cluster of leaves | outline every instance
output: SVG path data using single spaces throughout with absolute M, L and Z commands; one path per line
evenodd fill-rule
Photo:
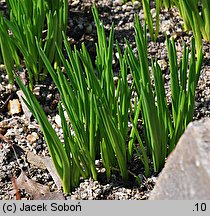
M 35 40 L 37 40 L 39 44 L 45 51 L 51 63 L 54 62 L 56 66 L 58 62 L 58 55 L 55 47 L 55 43 L 60 44 L 62 43 L 62 31 L 66 31 L 67 23 L 67 14 L 68 0 L 57 0 L 52 2 L 47 0 L 23 0 L 19 1 L 13 0 L 8 0 L 6 1 L 9 11 L 9 19 L 2 15 L 0 18 L 0 45 L 4 62 L 10 83 L 14 83 L 13 73 L 14 65 L 19 68 L 20 64 L 20 54 L 23 56 L 28 73 L 29 80 L 31 88 L 32 88 L 34 80 L 37 81 L 42 77 L 46 76 L 46 71 L 39 55 Z
M 39 55 L 35 41 L 35 37 L 39 42 L 40 46 L 44 49 L 51 62 L 54 62 L 55 68 L 58 64 L 59 58 L 55 46 L 55 41 L 57 44 L 62 43 L 62 36 L 61 32 L 66 30 L 67 20 L 67 10 L 68 0 L 57 0 L 52 3 L 50 0 L 40 0 L 36 1 L 32 0 L 23 0 L 19 1 L 13 0 L 7 0 L 6 2 L 10 12 L 10 19 L 8 20 L 2 15 L 0 15 L 0 45 L 1 49 L 0 56 L 0 61 L 4 62 L 10 83 L 14 83 L 13 74 L 14 65 L 19 68 L 20 64 L 20 52 L 23 57 L 27 68 L 31 89 L 34 81 L 45 79 L 47 72 Z M 184 20 L 185 30 L 192 30 L 195 38 L 197 52 L 201 52 L 202 48 L 202 36 L 205 40 L 210 41 L 210 2 L 207 0 L 200 1 L 201 9 L 201 13 L 200 13 L 198 0 L 155 0 L 156 10 L 155 22 L 154 24 L 150 6 L 150 0 L 142 0 L 142 4 L 146 21 L 150 34 L 151 40 L 155 41 L 157 39 L 159 31 L 159 17 L 161 7 L 168 9 L 173 5 L 176 5 L 180 12 L 180 13 Z M 39 62 L 39 66 L 37 68 L 37 62 Z
M 93 12 L 97 28 L 98 36 L 96 64 L 96 71 L 94 68 L 89 55 L 84 45 L 80 52 L 76 48 L 72 50 L 64 34 L 64 43 L 68 56 L 67 60 L 63 55 L 61 47 L 57 46 L 60 58 L 66 72 L 68 79 L 64 75 L 58 67 L 56 72 L 55 72 L 43 50 L 39 48 L 40 54 L 61 95 L 62 104 L 59 105 L 59 113 L 61 118 L 65 144 L 63 145 L 52 128 L 34 95 L 18 81 L 19 84 L 26 96 L 26 104 L 32 112 L 41 126 L 55 166 L 59 175 L 63 182 L 64 191 L 69 192 L 71 188 L 77 186 L 81 176 L 88 179 L 91 175 L 96 181 L 97 173 L 95 163 L 96 157 L 102 157 L 103 164 L 106 169 L 107 178 L 109 179 L 111 174 L 111 167 L 119 166 L 123 179 L 128 179 L 128 175 L 126 153 L 126 141 L 128 134 L 128 118 L 129 96 L 127 80 L 127 72 L 126 68 L 121 70 L 123 79 L 118 82 L 117 94 L 115 91 L 113 70 L 112 65 L 114 38 L 113 26 L 109 37 L 109 41 L 107 45 L 104 28 L 99 21 L 96 7 Z M 74 132 L 72 135 L 64 114 L 64 109 L 67 114 Z M 121 65 L 123 68 L 124 61 L 121 56 Z
M 189 52 L 185 45 L 183 52 L 183 57 L 180 63 L 180 71 L 178 68 L 177 58 L 174 40 L 170 41 L 167 37 L 167 44 L 170 68 L 171 99 L 172 109 L 171 113 L 168 105 L 162 76 L 162 72 L 157 62 L 152 62 L 152 71 L 154 79 L 154 83 L 155 89 L 153 93 L 152 89 L 147 54 L 146 37 L 143 33 L 139 23 L 136 19 L 136 42 L 138 53 L 138 58 L 136 58 L 131 49 L 128 42 L 127 43 L 129 57 L 128 55 L 129 64 L 136 88 L 140 101 L 141 110 L 144 126 L 144 135 L 146 142 L 147 150 L 147 154 L 152 156 L 154 171 L 160 171 L 164 164 L 167 156 L 174 148 L 176 144 L 189 122 L 192 121 L 194 109 L 195 92 L 200 72 L 202 60 L 202 54 L 200 53 L 196 63 L 195 54 L 195 44 L 192 39 L 190 64 L 189 62 L 188 64 Z M 133 145 L 132 144 L 128 147 L 132 149 Z
M 170 66 L 172 111 L 169 107 L 164 87 L 164 82 L 161 69 L 157 62 L 152 62 L 152 71 L 154 79 L 154 89 L 153 91 L 148 60 L 146 30 L 143 30 L 137 17 L 135 17 L 135 40 L 138 52 L 138 58 L 134 53 L 128 41 L 126 41 L 126 47 L 123 54 L 117 42 L 116 42 L 120 68 L 117 84 L 114 80 L 114 74 L 112 69 L 114 40 L 114 27 L 113 24 L 107 42 L 103 24 L 99 19 L 95 5 L 92 10 L 97 30 L 98 40 L 96 44 L 96 57 L 94 66 L 84 44 L 80 50 L 71 48 L 63 31 L 63 37 L 67 58 L 63 54 L 61 44 L 56 46 L 61 64 L 64 69 L 65 73 L 58 67 L 54 69 L 49 58 L 37 39 L 36 44 L 40 55 L 59 91 L 62 100 L 59 106 L 59 114 L 61 118 L 64 140 L 63 144 L 52 127 L 39 103 L 29 88 L 23 85 L 17 76 L 17 81 L 26 96 L 25 103 L 36 118 L 42 130 L 50 152 L 55 167 L 63 183 L 64 192 L 70 192 L 72 188 L 78 185 L 80 177 L 97 179 L 96 159 L 101 159 L 106 170 L 107 179 L 110 180 L 111 170 L 118 170 L 125 181 L 131 172 L 127 168 L 128 162 L 132 159 L 134 150 L 138 155 L 144 167 L 146 176 L 150 175 L 150 167 L 153 166 L 153 171 L 160 171 L 164 164 L 167 156 L 172 151 L 187 125 L 193 118 L 195 91 L 199 76 L 202 59 L 201 52 L 196 62 L 194 40 L 192 40 L 191 55 L 189 60 L 189 51 L 185 45 L 179 71 L 174 40 L 167 39 L 168 54 Z M 127 80 L 127 76 L 130 71 L 134 81 L 130 86 Z M 143 135 L 138 132 L 139 119 L 142 119 Z M 131 129 L 127 126 L 129 122 L 133 123 Z M 136 95 L 133 104 L 132 95 Z M 148 163 L 151 159 L 152 164 Z
M 160 20 L 159 19 L 160 13 L 160 9 L 163 7 L 168 10 L 173 4 L 172 0 L 156 0 L 154 1 L 156 6 L 155 15 L 155 22 L 154 24 L 153 17 L 153 16 L 151 12 L 151 1 L 149 0 L 142 0 L 142 4 L 144 13 L 145 20 L 148 26 L 149 31 L 150 35 L 152 41 L 156 41 L 159 33 L 159 24 Z
M 142 0 L 142 2 L 144 13 L 146 23 L 147 23 L 151 39 L 151 40 L 156 41 L 159 31 L 159 18 L 160 10 L 164 5 L 164 8 L 168 9 L 172 6 L 175 5 L 179 10 L 182 17 L 184 21 L 184 27 L 186 31 L 192 30 L 195 38 L 196 44 L 196 49 L 197 53 L 201 52 L 202 50 L 202 38 L 207 41 L 210 41 L 210 1 L 208 0 L 200 0 L 202 1 L 196 0 L 155 0 L 156 8 L 156 10 L 155 23 L 154 23 L 151 11 L 150 5 L 151 1 L 149 0 Z
M 207 41 L 210 41 L 210 1 L 208 0 L 200 0 L 202 1 L 196 0 L 173 0 L 175 5 L 177 6 L 184 21 L 184 26 L 186 31 L 192 30 L 195 38 L 197 52 L 201 52 L 202 42 L 202 38 Z M 200 9 L 199 6 L 199 2 L 200 4 Z

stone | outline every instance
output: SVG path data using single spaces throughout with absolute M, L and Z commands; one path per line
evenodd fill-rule
M 40 90 L 41 90 L 40 86 L 35 86 L 33 90 L 34 95 L 39 96 L 40 96 Z
M 162 71 L 166 70 L 168 66 L 167 63 L 165 59 L 161 59 L 157 61 Z
M 13 92 L 17 90 L 17 87 L 16 86 L 12 84 L 8 84 L 7 86 L 6 84 L 6 91 L 12 92 L 13 90 Z
M 153 190 L 150 195 L 150 200 L 206 200 L 210 199 L 210 118 L 205 118 L 198 121 L 191 122 L 180 139 L 174 151 L 170 154 L 164 167 L 158 178 L 155 186 Z
M 13 115 L 16 114 L 20 113 L 21 111 L 21 107 L 20 103 L 18 99 L 12 99 L 14 100 L 9 100 L 8 107 L 9 114 Z
M 141 5 L 140 1 L 134 1 L 133 4 L 133 8 L 136 10 L 140 9 Z
M 80 1 L 78 0 L 74 1 L 71 3 L 72 8 L 73 7 L 74 7 L 78 5 Z
M 56 113 L 55 120 L 55 121 L 58 126 L 58 127 L 62 127 L 62 124 L 60 116 L 57 114 Z
M 39 138 L 38 134 L 35 132 L 33 132 L 27 136 L 27 140 L 31 143 L 35 143 Z
M 123 5 L 123 0 L 114 0 L 113 3 L 114 6 Z

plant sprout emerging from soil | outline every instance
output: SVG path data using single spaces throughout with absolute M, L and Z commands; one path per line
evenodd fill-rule
M 152 61 L 152 71 L 154 79 L 154 90 L 153 92 L 149 68 L 147 50 L 147 42 L 146 35 L 141 26 L 137 15 L 135 18 L 135 30 L 136 32 L 135 39 L 138 52 L 138 58 L 136 57 L 131 48 L 128 41 L 127 42 L 128 63 L 130 67 L 136 90 L 140 99 L 141 115 L 143 119 L 144 129 L 144 134 L 146 145 L 147 155 L 152 156 L 154 171 L 157 172 L 161 170 L 165 163 L 165 159 L 174 148 L 180 137 L 183 133 L 186 127 L 193 117 L 194 109 L 195 92 L 200 73 L 203 54 L 201 52 L 196 63 L 195 52 L 195 42 L 192 38 L 190 63 L 189 60 L 189 51 L 184 45 L 183 56 L 180 63 L 180 70 L 178 67 L 176 49 L 174 40 L 169 40 L 167 37 L 167 44 L 170 68 L 171 97 L 172 109 L 172 113 L 170 111 L 166 96 L 162 74 L 160 67 L 157 63 Z M 133 145 L 133 140 L 131 140 L 128 147 L 129 155 L 129 159 L 132 155 Z M 141 147 L 141 152 L 143 152 L 145 148 Z
M 153 17 L 151 11 L 151 1 L 149 0 L 141 0 L 142 4 L 144 13 L 144 17 L 148 27 L 150 35 L 150 37 L 152 41 L 156 41 L 159 33 L 160 17 L 160 11 L 162 7 L 163 7 L 168 10 L 171 7 L 172 3 L 173 0 L 155 0 L 155 22 L 154 24 Z
M 144 13 L 144 17 L 147 24 L 150 35 L 150 37 L 152 41 L 156 41 L 158 37 L 159 32 L 160 12 L 161 8 L 169 9 L 174 5 L 177 7 L 184 21 L 184 27 L 186 31 L 192 30 L 195 40 L 196 47 L 196 51 L 197 53 L 202 52 L 202 38 L 207 41 L 210 41 L 210 1 L 208 0 L 200 0 L 202 1 L 194 0 L 155 0 L 155 23 L 151 12 L 151 1 L 149 0 L 141 0 L 142 4 Z M 124 3 L 126 2 L 128 1 L 124 1 Z M 200 7 L 201 9 L 198 8 Z
M 15 0 L 7 0 L 6 2 L 8 7 L 10 16 L 9 20 L 4 16 L 1 15 L 0 20 L 0 45 L 4 61 L 9 78 L 10 83 L 13 83 L 13 76 L 14 62 L 18 67 L 20 64 L 18 55 L 22 54 L 28 74 L 31 89 L 32 89 L 34 80 L 36 82 L 46 77 L 46 71 L 39 55 L 35 40 L 36 37 L 39 44 L 45 51 L 51 63 L 58 64 L 58 55 L 55 46 L 55 42 L 58 44 L 62 43 L 62 36 L 61 32 L 66 30 L 67 24 L 67 14 L 68 0 L 61 0 L 53 1 L 53 5 L 49 0 L 23 0 L 19 1 Z M 46 33 L 43 31 L 47 29 Z
M 188 30 L 192 30 L 195 38 L 196 45 L 196 49 L 197 53 L 202 52 L 202 38 L 207 41 L 210 41 L 210 1 L 208 0 L 200 0 L 202 1 L 194 0 L 173 0 L 175 5 L 176 5 L 180 12 L 180 15 L 183 17 L 185 30 L 190 31 Z M 199 8 L 200 5 L 201 11 Z
M 26 97 L 25 102 L 37 120 L 43 131 L 53 162 L 60 177 L 62 179 L 64 191 L 69 193 L 72 188 L 77 186 L 81 176 L 85 179 L 92 176 L 95 181 L 97 177 L 95 162 L 97 157 L 101 158 L 106 169 L 107 178 L 109 181 L 112 168 L 120 172 L 124 180 L 128 179 L 127 161 L 126 152 L 126 142 L 128 134 L 128 111 L 131 92 L 128 88 L 127 77 L 127 67 L 125 63 L 125 58 L 120 53 L 121 69 L 121 77 L 116 88 L 114 82 L 114 75 L 112 69 L 112 65 L 114 38 L 114 33 L 113 26 L 110 32 L 108 43 L 107 44 L 104 27 L 100 23 L 96 7 L 93 7 L 93 13 L 97 29 L 98 39 L 96 46 L 97 53 L 96 60 L 96 69 L 94 68 L 89 55 L 83 43 L 81 51 L 77 51 L 76 47 L 73 51 L 70 47 L 65 34 L 63 34 L 65 47 L 67 54 L 67 60 L 63 55 L 61 47 L 57 44 L 57 49 L 62 63 L 65 68 L 67 79 L 59 67 L 54 71 L 49 60 L 44 52 L 37 43 L 39 50 L 41 56 L 60 93 L 62 102 L 59 106 L 59 113 L 61 118 L 64 138 L 64 146 L 60 141 L 58 137 L 48 121 L 38 102 L 29 89 L 23 86 L 18 77 L 17 80 Z M 74 133 L 72 133 L 63 112 L 66 112 L 70 121 Z
M 55 167 L 63 183 L 64 192 L 69 192 L 79 184 L 80 177 L 97 179 L 96 159 L 101 159 L 106 170 L 107 179 L 109 180 L 112 170 L 118 171 L 124 180 L 128 180 L 130 171 L 126 168 L 134 153 L 133 149 L 137 153 L 144 167 L 146 176 L 150 176 L 150 166 L 149 159 L 152 159 L 153 171 L 158 172 L 163 167 L 167 156 L 172 151 L 187 125 L 193 118 L 195 91 L 199 77 L 202 59 L 201 53 L 196 61 L 195 55 L 195 43 L 192 39 L 190 63 L 188 63 L 189 52 L 185 45 L 179 71 L 174 40 L 167 39 L 167 43 L 170 67 L 172 112 L 169 108 L 164 87 L 164 82 L 161 69 L 157 62 L 152 62 L 152 71 L 154 79 L 154 91 L 150 75 L 148 60 L 146 30 L 144 32 L 136 15 L 135 20 L 135 39 L 139 57 L 136 57 L 128 41 L 126 41 L 126 48 L 123 54 L 117 42 L 116 43 L 120 67 L 117 85 L 114 81 L 114 75 L 112 67 L 114 39 L 114 26 L 112 25 L 107 42 L 103 23 L 99 21 L 97 9 L 95 5 L 92 10 L 97 30 L 98 41 L 96 45 L 95 67 L 92 62 L 89 54 L 84 44 L 82 44 L 81 50 L 71 49 L 64 31 L 63 38 L 67 57 L 64 55 L 60 44 L 56 45 L 60 61 L 64 69 L 64 73 L 59 66 L 56 70 L 52 67 L 51 62 L 37 40 L 36 44 L 40 55 L 59 91 L 62 100 L 59 106 L 59 114 L 61 118 L 64 140 L 63 144 L 52 127 L 39 103 L 29 88 L 24 86 L 17 76 L 16 79 L 26 98 L 24 101 L 38 122 L 42 130 Z M 138 130 L 138 121 L 141 117 L 144 130 L 143 136 Z M 134 81 L 132 85 L 128 86 L 127 75 L 130 70 Z M 131 104 L 131 95 L 136 92 L 135 103 Z M 128 126 L 129 122 L 133 123 L 130 132 Z M 138 181 L 140 179 L 132 173 Z
M 142 0 L 143 7 L 145 20 L 148 26 L 149 32 L 150 32 L 150 36 L 152 41 L 156 41 L 157 38 L 159 33 L 159 17 L 160 9 L 162 1 L 163 0 L 156 0 L 156 12 L 155 21 L 156 19 L 155 24 L 155 28 L 154 30 L 153 24 L 153 20 L 151 11 L 150 6 L 150 1 L 148 0 Z

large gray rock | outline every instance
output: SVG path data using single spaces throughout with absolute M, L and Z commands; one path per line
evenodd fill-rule
M 154 190 L 152 191 L 149 199 L 152 200 L 197 200 L 206 200 L 210 199 L 210 118 L 206 118 L 199 121 L 196 121 L 189 124 L 185 132 L 181 138 L 174 151 L 169 156 L 164 168 L 160 174 L 157 180 Z

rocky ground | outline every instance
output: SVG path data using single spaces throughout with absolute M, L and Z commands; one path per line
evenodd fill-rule
M 82 181 L 79 187 L 70 195 L 63 195 L 62 191 L 59 187 L 60 183 L 56 177 L 49 158 L 49 153 L 41 132 L 37 123 L 24 108 L 19 97 L 18 87 L 8 85 L 8 81 L 3 64 L 0 69 L 0 199 L 15 199 L 15 190 L 20 189 L 22 199 L 50 199 L 50 198 L 71 199 L 148 199 L 149 195 L 155 184 L 156 178 L 155 174 L 149 179 L 144 178 L 141 168 L 137 167 L 138 173 L 135 173 L 142 177 L 142 185 L 138 186 L 132 178 L 128 183 L 122 182 L 117 174 L 113 173 L 111 181 L 107 183 L 104 177 L 104 171 L 100 166 L 100 161 L 96 161 L 99 168 L 99 179 L 97 183 L 91 179 Z M 92 3 L 96 3 L 98 7 L 100 17 L 104 24 L 108 33 L 112 22 L 115 24 L 115 37 L 123 49 L 124 43 L 124 36 L 128 39 L 135 50 L 133 23 L 134 14 L 138 14 L 143 25 L 143 11 L 140 2 L 137 1 L 133 3 L 129 0 L 126 4 L 122 4 L 120 0 L 78 1 L 73 0 L 69 2 L 69 20 L 67 33 L 71 44 L 76 45 L 78 49 L 83 41 L 94 59 L 95 52 L 94 45 L 96 38 L 96 31 L 91 12 L 91 7 Z M 188 34 L 183 31 L 183 22 L 177 10 L 174 8 L 169 11 L 162 10 L 160 17 L 160 32 L 157 42 L 153 42 L 149 40 L 148 47 L 149 56 L 157 58 L 165 75 L 166 88 L 169 88 L 169 69 L 165 38 L 165 32 L 169 37 L 173 36 L 176 42 L 178 55 L 181 56 L 183 44 L 185 41 L 189 46 L 191 33 Z M 204 59 L 200 78 L 197 90 L 195 108 L 195 115 L 194 119 L 199 119 L 206 116 L 210 117 L 210 111 L 209 106 L 210 100 L 210 44 L 204 41 Z M 35 86 L 34 90 L 57 133 L 62 136 L 59 117 L 57 114 L 57 104 L 59 100 L 59 95 L 54 85 L 49 78 L 44 83 Z M 25 74 L 24 69 L 18 73 L 24 80 Z M 0 3 L 0 10 L 5 10 L 3 0 Z M 113 65 L 117 73 L 117 58 Z M 35 190 L 38 186 L 40 189 L 40 193 Z M 13 105 L 16 111 L 13 112 Z

